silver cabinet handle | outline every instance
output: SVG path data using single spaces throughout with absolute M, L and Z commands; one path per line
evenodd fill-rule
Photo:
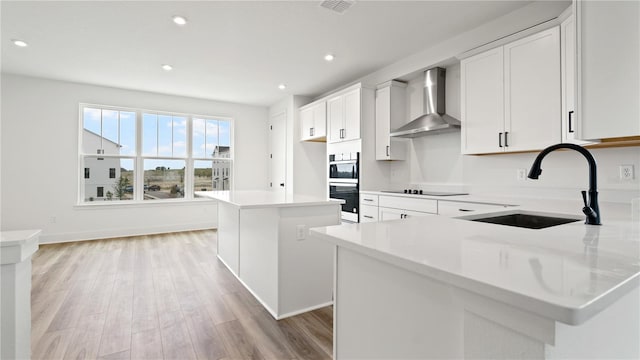
M 367 201 L 371 202 L 375 200 L 371 199 L 364 198 L 363 201 Z
M 373 219 L 373 217 L 372 216 L 364 215 L 363 216 L 363 217 L 371 219 Z
M 501 148 L 503 147 L 502 142 L 502 134 L 504 133 L 500 132 L 499 135 L 499 147 Z
M 390 147 L 388 144 L 386 147 L 386 156 L 390 156 Z
M 465 209 L 461 208 L 457 210 L 460 210 L 458 211 L 465 212 L 471 212 L 475 210 L 470 209 Z
M 505 132 L 504 135 L 504 146 L 506 147 L 510 146 L 508 144 L 508 132 Z

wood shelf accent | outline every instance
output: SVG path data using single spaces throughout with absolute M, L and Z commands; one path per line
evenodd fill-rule
M 631 136 L 629 137 L 624 137 L 603 139 L 598 143 L 583 146 L 586 148 L 589 149 L 615 148 L 620 147 L 629 147 L 640 146 L 640 136 Z M 467 155 L 474 156 L 505 155 L 510 154 L 535 153 L 542 151 L 542 149 L 535 150 L 512 152 L 501 152 L 481 154 L 469 154 Z

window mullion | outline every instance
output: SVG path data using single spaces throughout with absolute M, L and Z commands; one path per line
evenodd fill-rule
M 184 199 L 192 199 L 195 197 L 193 195 L 195 178 L 194 171 L 195 168 L 193 159 L 192 142 L 193 130 L 192 132 L 193 123 L 192 125 L 193 119 L 192 116 L 186 117 L 186 122 L 185 126 L 186 138 L 185 144 L 186 148 L 186 153 L 187 157 L 185 165 L 184 184 Z
M 142 156 L 142 151 L 143 123 L 143 116 L 141 111 L 136 111 L 136 146 L 135 169 L 134 175 L 135 183 L 135 189 L 139 189 L 135 193 L 135 200 L 140 201 L 144 200 L 144 172 Z

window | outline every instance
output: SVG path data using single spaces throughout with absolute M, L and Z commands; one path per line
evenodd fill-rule
M 231 120 L 227 118 L 208 118 L 184 114 L 168 113 L 134 109 L 126 109 L 80 104 L 81 134 L 80 156 L 84 173 L 80 190 L 81 195 L 80 202 L 93 201 L 98 197 L 102 201 L 133 200 L 137 201 L 179 199 L 194 199 L 194 191 L 213 190 L 228 190 L 231 186 L 232 163 Z M 90 179 L 91 171 L 95 177 Z

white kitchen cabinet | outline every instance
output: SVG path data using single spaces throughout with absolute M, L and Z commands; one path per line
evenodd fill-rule
M 449 217 L 454 217 L 477 214 L 482 213 L 488 213 L 497 211 L 504 210 L 506 206 L 504 205 L 490 204 L 468 203 L 464 202 L 442 201 L 438 200 L 438 215 Z
M 300 108 L 301 130 L 301 141 L 322 141 L 326 139 L 326 106 L 327 108 L 326 100 L 322 100 L 306 105 Z
M 422 199 L 406 197 L 392 196 L 379 196 L 378 205 L 378 220 L 381 221 L 401 219 L 412 217 L 433 215 L 437 214 L 437 201 L 430 199 Z
M 578 125 L 576 107 L 576 64 L 577 60 L 575 42 L 576 42 L 575 23 L 574 16 L 571 15 L 561 23 L 560 27 L 561 45 L 561 63 L 562 85 L 562 117 L 561 124 L 562 142 L 583 145 L 590 144 L 591 142 L 580 140 L 577 136 L 577 127 Z
M 387 208 L 383 207 L 379 207 L 379 213 L 378 217 L 379 221 L 395 220 L 400 219 L 406 219 L 412 217 L 417 217 L 437 215 L 433 213 L 422 212 L 403 209 Z
M 360 205 L 360 222 L 363 223 L 370 222 L 374 222 L 378 221 L 378 209 L 379 209 L 377 205 L 373 206 L 374 205 L 364 205 L 362 202 Z
M 511 43 L 504 46 L 505 84 L 505 122 L 504 147 L 505 151 L 517 151 L 538 150 L 557 143 L 561 141 L 561 107 L 560 40 L 559 27 L 555 27 Z
M 578 78 L 577 115 L 578 122 L 577 130 L 580 139 L 599 139 L 640 136 L 640 6 L 639 1 L 574 1 L 574 11 L 577 29 Z
M 361 90 L 360 85 L 345 91 L 327 99 L 327 121 L 329 130 L 328 142 L 332 143 L 358 139 L 360 138 L 361 102 Z
M 379 199 L 378 195 L 364 193 L 360 193 L 360 198 L 361 204 L 366 205 L 374 206 L 378 206 L 378 199 Z
M 499 137 L 504 130 L 504 63 L 503 48 L 499 47 L 463 60 L 461 62 L 461 112 L 462 122 L 461 133 L 462 154 L 468 154 L 488 153 L 502 151 L 498 146 Z
M 389 135 L 391 131 L 400 127 L 406 123 L 406 103 L 405 96 L 407 84 L 399 81 L 389 81 L 378 86 L 375 95 L 375 115 L 376 131 L 375 136 L 376 160 L 404 160 L 406 156 L 407 139 L 392 137 Z
M 437 214 L 437 200 L 421 198 L 417 198 L 400 196 L 379 196 L 379 201 L 378 203 L 380 207 L 385 207 L 390 208 L 401 209 L 409 211 L 423 212 Z
M 561 115 L 560 36 L 558 26 L 461 61 L 461 79 L 462 153 L 467 154 L 493 153 L 537 150 L 561 141 Z

